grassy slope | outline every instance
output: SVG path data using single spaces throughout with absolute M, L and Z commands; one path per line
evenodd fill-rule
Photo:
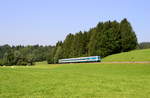
M 145 49 L 143 50 L 136 50 L 128 52 L 121 53 L 119 54 L 111 55 L 107 57 L 105 57 L 102 61 L 102 62 L 115 61 L 150 61 L 150 49 Z
M 0 67 L 0 98 L 89 98 L 93 97 L 102 98 L 149 98 L 150 96 L 150 66 L 147 64 L 100 64 L 96 63 L 90 64 L 76 64 L 56 65 L 52 65 L 46 66 L 46 64 L 37 63 L 39 64 L 39 66 L 25 67 Z

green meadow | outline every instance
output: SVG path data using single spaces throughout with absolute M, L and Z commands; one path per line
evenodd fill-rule
M 125 52 L 117 54 L 111 55 L 106 57 L 101 61 L 106 62 L 111 62 L 116 61 L 119 62 L 117 61 L 123 62 L 121 61 L 125 62 L 124 61 L 130 62 L 128 61 L 150 61 L 150 49 L 144 49 L 142 50 L 134 50 L 129 52 Z
M 49 65 L 45 63 L 37 63 L 37 65 L 33 66 L 24 66 L 4 67 L 0 67 L 0 98 L 150 98 L 150 64 L 103 64 L 99 63 L 77 64 L 67 64 L 53 65 Z

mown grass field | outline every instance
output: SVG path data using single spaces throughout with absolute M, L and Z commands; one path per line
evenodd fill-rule
M 101 61 L 106 62 L 111 62 L 118 61 L 116 62 L 120 61 L 120 62 L 124 61 L 122 62 L 126 61 L 130 62 L 128 61 L 150 61 L 150 49 L 144 49 L 142 50 L 136 50 L 128 52 L 125 52 L 117 54 L 111 55 L 107 57 L 106 57 Z
M 53 65 L 49 65 L 41 63 L 38 63 L 38 66 L 24 67 L 19 66 L 17 67 L 0 67 L 0 98 L 150 98 L 150 64 L 102 64 L 98 63 L 80 64 L 75 64 Z

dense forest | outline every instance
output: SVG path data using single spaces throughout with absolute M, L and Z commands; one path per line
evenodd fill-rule
M 67 58 L 77 57 L 88 56 L 99 56 L 104 57 L 113 54 L 122 52 L 126 52 L 137 48 L 138 46 L 142 46 L 142 44 L 138 45 L 137 40 L 135 33 L 132 28 L 131 24 L 129 23 L 127 19 L 123 19 L 121 22 L 113 21 L 100 22 L 94 27 L 87 31 L 82 32 L 82 31 L 72 34 L 71 33 L 67 35 L 65 40 L 63 41 L 58 41 L 55 46 L 41 46 L 37 45 L 29 46 L 10 46 L 8 45 L 0 46 L 0 65 L 34 65 L 34 62 L 43 61 L 47 61 L 49 64 L 58 63 L 58 59 Z
M 120 22 L 114 21 L 100 22 L 96 25 L 98 26 L 92 28 L 88 31 L 81 32 L 83 31 L 78 32 L 75 34 L 71 34 L 67 35 L 66 39 L 62 42 L 63 41 L 59 41 L 56 45 L 56 46 L 53 50 L 49 55 L 48 63 L 58 63 L 58 59 L 65 58 L 79 57 L 86 56 L 99 56 L 104 57 L 113 54 L 122 52 L 126 52 L 137 48 L 138 46 L 137 38 L 134 31 L 133 30 L 131 25 L 128 21 L 127 19 L 124 19 Z

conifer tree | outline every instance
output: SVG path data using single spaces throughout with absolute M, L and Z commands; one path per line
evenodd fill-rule
M 97 33 L 96 28 L 93 28 L 89 30 L 89 35 L 88 36 L 89 40 L 88 47 L 88 56 L 92 56 L 96 55 L 96 46 L 97 38 L 96 40 Z
M 121 39 L 121 43 L 122 51 L 124 52 L 135 49 L 137 46 L 137 39 L 135 33 L 132 28 L 130 24 L 127 19 L 123 19 L 120 24 Z
M 72 52 L 72 48 L 70 47 L 73 47 L 72 44 L 74 40 L 74 35 L 72 34 L 71 34 L 67 35 L 67 36 L 63 43 L 63 54 L 64 58 L 69 58 L 71 54 L 70 53 Z

